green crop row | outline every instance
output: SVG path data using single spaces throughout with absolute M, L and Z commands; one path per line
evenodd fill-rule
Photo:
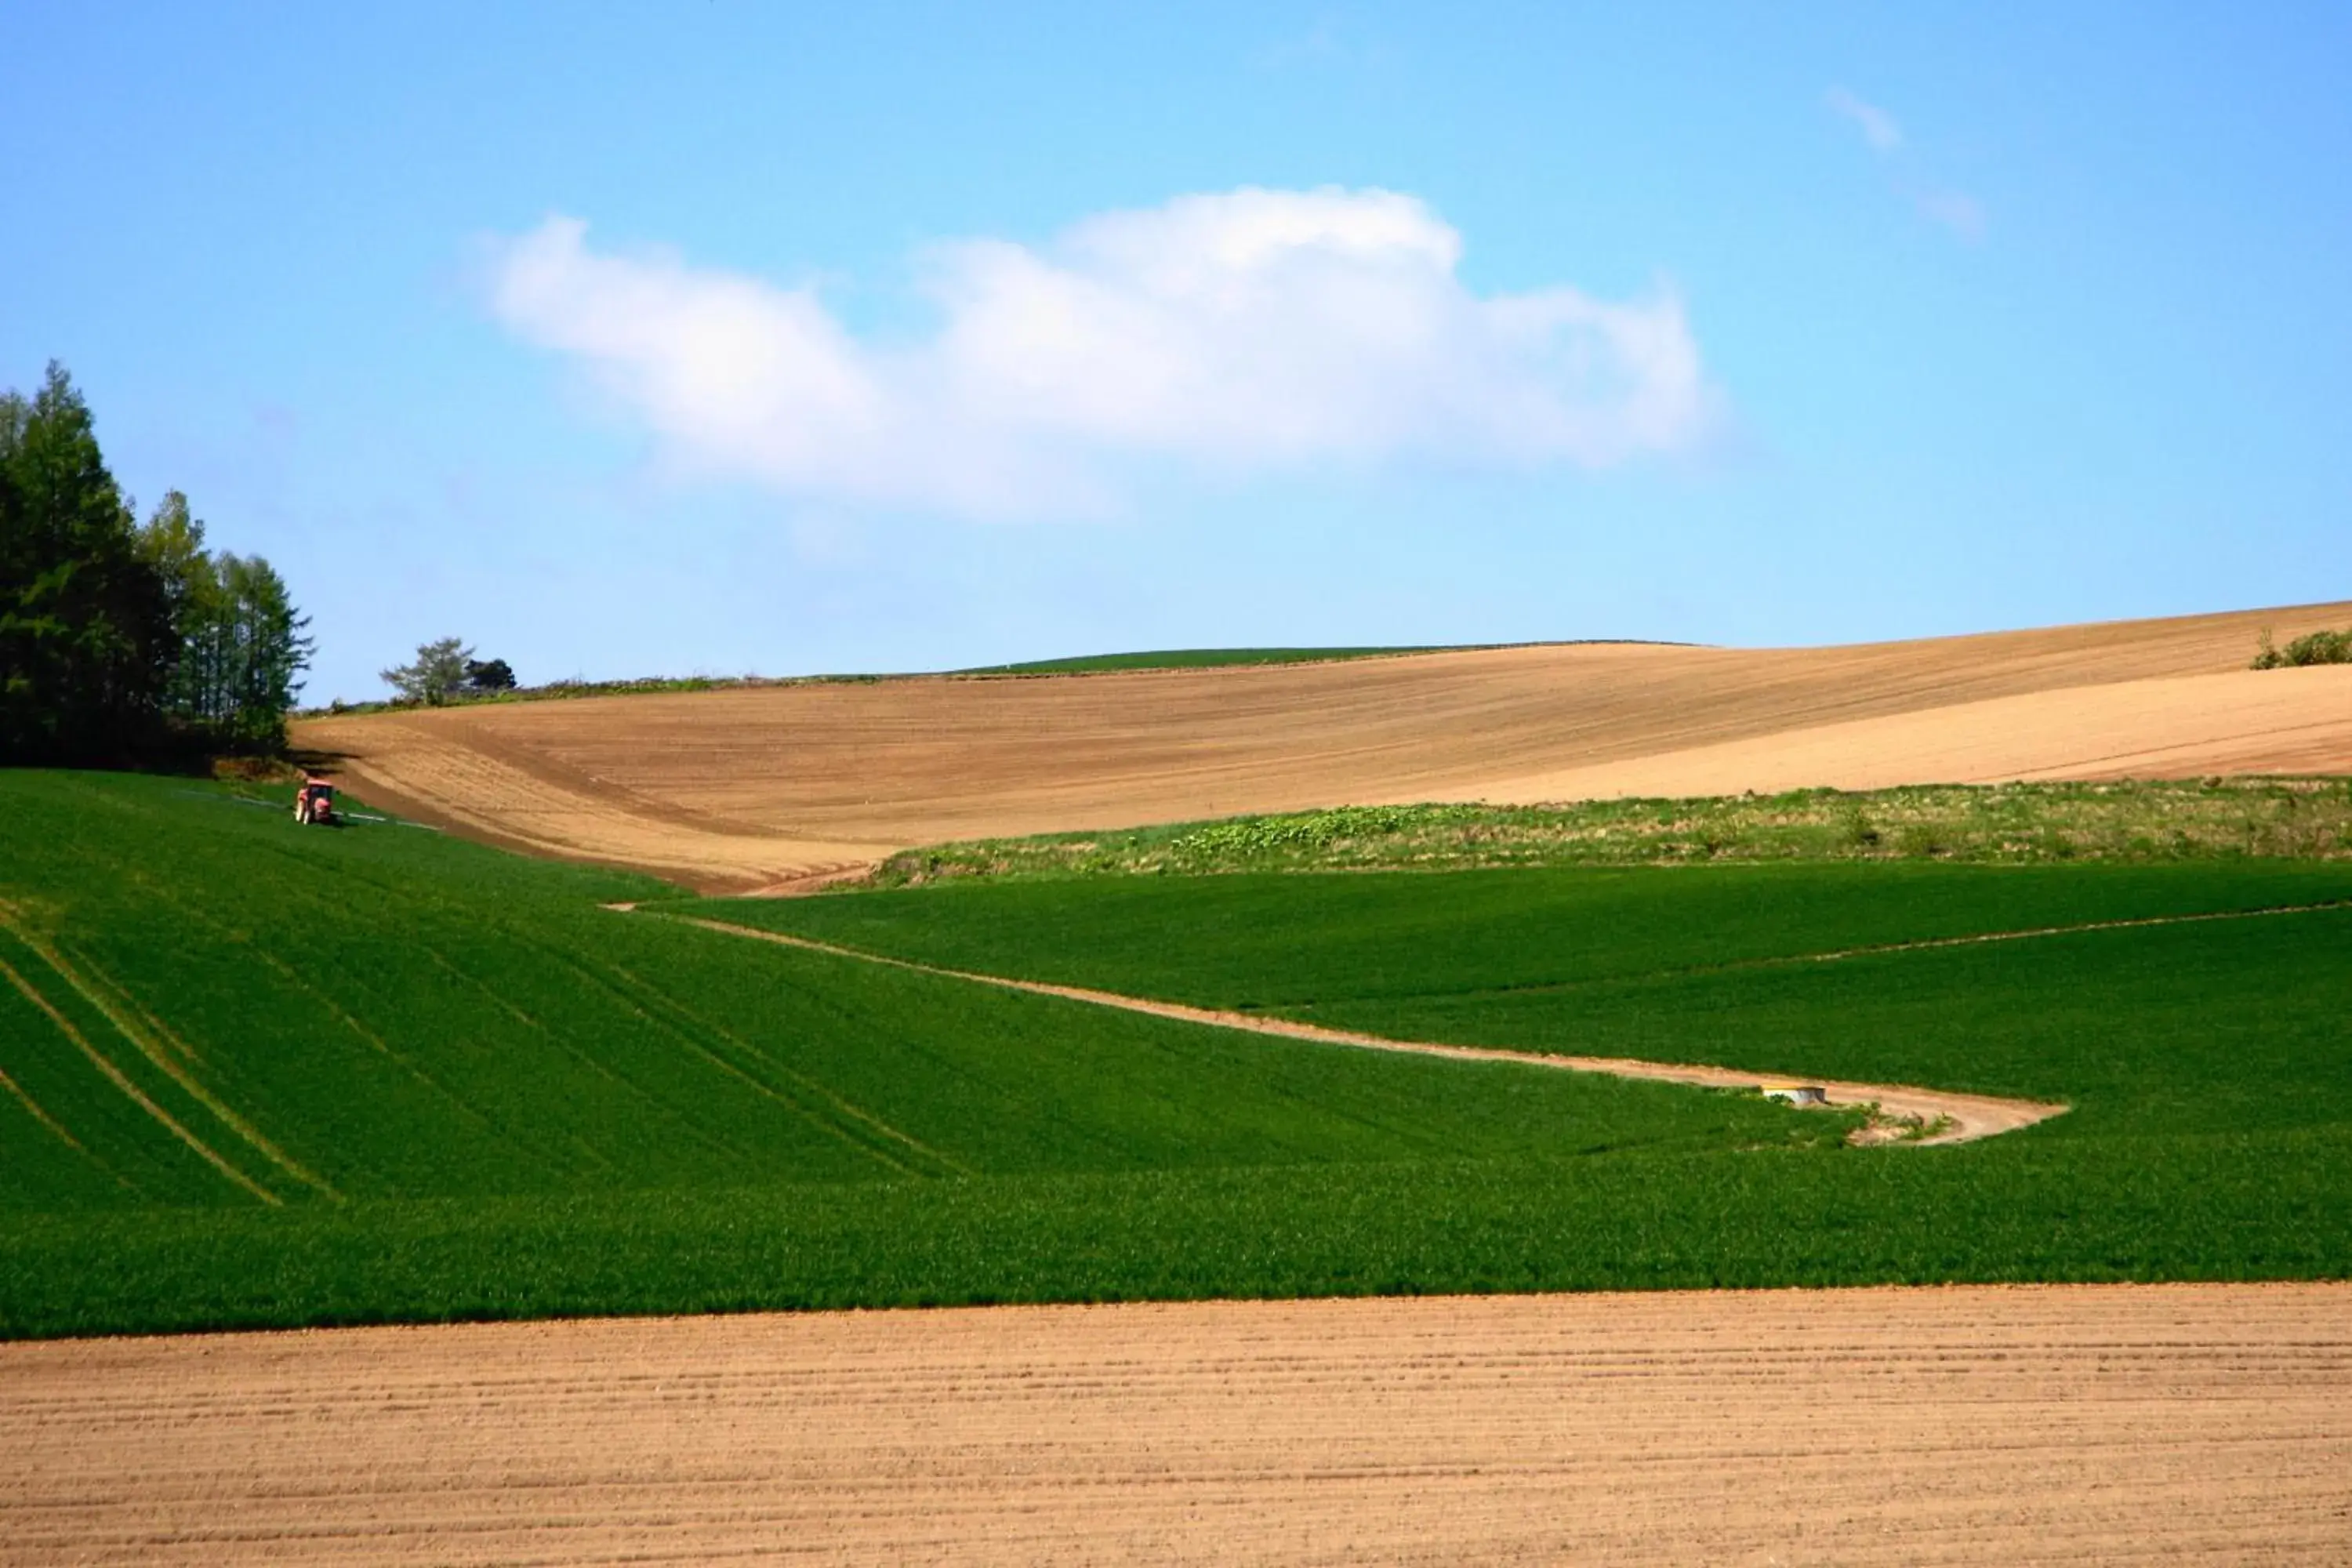
M 2053 1141 L 2020 1133 L 1990 1144 L 1946 1149 L 1549 1158 L 1007 1177 L 878 1184 L 371 1204 L 274 1211 L 219 1209 L 21 1216 L 0 1225 L 0 1336 L 566 1316 L 1128 1300 L 2039 1281 L 2341 1279 L 2352 1271 L 2352 1137 L 2339 1128 L 2263 1133 Z

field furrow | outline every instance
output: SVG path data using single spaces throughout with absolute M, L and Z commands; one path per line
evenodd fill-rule
M 28 1563 L 133 1553 L 149 1562 L 831 1561 L 1549 1562 L 2232 1563 L 2333 1560 L 2352 1548 L 2352 1306 L 2345 1285 L 1982 1289 L 1083 1307 L 564 1323 L 0 1346 L 0 1446 L 19 1458 L 0 1479 L 1 1560 Z

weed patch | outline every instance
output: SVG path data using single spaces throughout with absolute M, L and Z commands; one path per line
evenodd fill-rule
M 1601 801 L 1547 806 L 1442 805 L 1354 807 L 1097 833 L 1048 835 L 932 846 L 888 858 L 864 884 L 843 884 L 839 890 L 912 886 L 946 879 L 1025 879 L 1274 870 L 1423 869 L 1928 858 L 1967 863 L 2147 862 L 2225 858 L 2352 859 L 2352 782 L 2330 777 L 1911 787 L 1857 793 L 1811 789 L 1776 795 Z

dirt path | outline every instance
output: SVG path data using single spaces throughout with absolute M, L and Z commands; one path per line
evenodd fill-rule
M 1096 1562 L 2322 1563 L 2352 1558 L 2352 1287 L 2335 1285 L 1992 1288 L 1124 1305 L 452 1326 L 0 1345 L 0 1563 L 377 1562 Z
M 792 883 L 867 864 L 896 848 L 960 838 L 1121 826 L 1346 804 L 1485 799 L 1501 802 L 1996 780 L 2352 771 L 2352 668 L 2247 671 L 2262 627 L 2282 639 L 2352 621 L 2352 603 L 1850 647 L 1780 649 L 1569 645 L 1473 650 L 1336 663 L 1019 679 L 942 677 L 500 705 L 310 720 L 295 726 L 296 744 L 339 757 L 334 771 L 365 797 L 422 820 L 537 852 L 637 866 L 713 892 Z
M 1500 1062 L 1715 1088 L 1754 1088 L 1773 1080 L 1742 1069 L 1620 1058 L 1583 1057 L 1396 1039 L 1244 1013 L 1210 1009 L 1066 985 L 957 970 L 699 917 L 657 913 L 658 917 L 720 932 L 919 973 L 1187 1022 L 1324 1044 L 1474 1061 Z M 1829 1107 L 1876 1107 L 1874 1121 L 1856 1136 L 1862 1142 L 1903 1142 L 1923 1146 L 1969 1142 L 2029 1126 L 2068 1110 L 2068 1106 L 1906 1086 L 1806 1079 L 1803 1082 L 1822 1090 Z M 2057 934 L 2055 930 L 1957 939 L 1966 942 Z M 1844 952 L 1811 956 L 1823 963 L 1854 955 Z M 606 906 L 628 913 L 634 906 Z

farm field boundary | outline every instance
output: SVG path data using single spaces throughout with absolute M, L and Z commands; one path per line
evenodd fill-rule
M 1759 1074 L 1725 1068 L 1531 1052 L 1399 1039 L 1232 1011 L 1210 1009 L 1073 986 L 944 968 L 806 938 L 679 913 L 661 916 L 712 931 L 1012 991 L 1054 996 L 1129 1012 L 1321 1044 L 1472 1061 L 1503 1062 L 1718 1089 L 1760 1088 Z M 2067 1110 L 2065 1105 L 1990 1096 L 1962 1094 L 1914 1086 L 1823 1080 L 1816 1082 L 1830 1107 L 1868 1110 L 1874 1120 L 1854 1134 L 1859 1141 L 1939 1144 L 1965 1142 L 2036 1124 Z M 1833 962 L 1864 952 L 1897 952 L 1959 943 L 2020 940 L 2074 930 L 2111 929 L 2250 916 L 2203 915 L 1986 935 L 1813 955 L 1777 962 Z M 634 912 L 634 906 L 613 905 L 616 912 Z

